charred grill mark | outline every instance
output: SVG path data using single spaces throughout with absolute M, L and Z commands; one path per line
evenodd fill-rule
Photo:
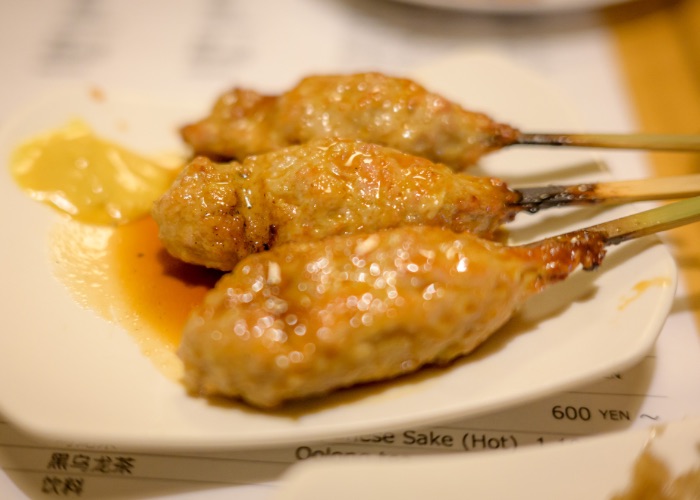
M 265 250 L 268 250 L 275 245 L 277 237 L 277 227 L 273 224 L 272 224 L 268 226 L 268 240 L 264 247 Z
M 514 204 L 531 213 L 535 213 L 541 209 L 567 205 L 572 204 L 595 204 L 601 201 L 596 195 L 597 183 L 584 183 L 573 186 L 568 186 L 552 185 L 534 188 L 523 188 L 518 190 L 519 198 Z

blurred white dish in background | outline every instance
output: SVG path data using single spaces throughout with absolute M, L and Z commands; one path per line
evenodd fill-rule
M 523 14 L 550 13 L 600 8 L 630 2 L 635 0 L 392 0 L 397 2 L 447 9 L 470 11 L 486 13 Z

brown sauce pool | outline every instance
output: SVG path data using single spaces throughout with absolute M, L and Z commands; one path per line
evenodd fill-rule
M 221 276 L 221 272 L 187 264 L 172 257 L 165 251 L 158 237 L 157 224 L 148 216 L 116 228 L 88 225 L 67 219 L 57 226 L 50 238 L 56 275 L 66 286 L 75 299 L 85 308 L 122 327 L 134 338 L 141 350 L 164 375 L 177 379 L 181 376 L 182 367 L 175 353 L 180 342 L 182 330 L 189 315 Z
M 166 252 L 158 238 L 158 227 L 151 217 L 145 217 L 138 221 L 122 226 L 115 230 L 107 245 L 107 258 L 114 273 L 114 278 L 119 285 L 126 305 L 132 312 L 138 316 L 166 343 L 173 347 L 179 344 L 182 329 L 191 310 L 202 301 L 205 293 L 211 289 L 221 275 L 221 272 L 187 264 L 172 257 Z

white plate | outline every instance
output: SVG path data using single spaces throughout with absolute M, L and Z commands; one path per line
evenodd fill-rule
M 536 445 L 523 449 L 493 452 L 425 457 L 380 458 L 372 457 L 298 462 L 283 478 L 274 500 L 356 499 L 383 500 L 388 498 L 458 500 L 473 498 L 484 500 L 527 498 L 582 500 L 607 500 L 639 483 L 632 472 L 641 456 L 650 456 L 660 461 L 667 470 L 670 481 L 685 473 L 700 470 L 700 419 L 689 419 L 653 429 L 628 431 L 566 443 L 555 443 L 542 447 Z M 693 495 L 683 498 L 698 498 L 700 491 Z
M 470 416 L 514 405 L 595 380 L 635 363 L 651 349 L 672 303 L 677 274 L 673 259 L 655 237 L 616 247 L 597 273 L 579 273 L 533 300 L 518 317 L 475 354 L 444 370 L 429 370 L 390 383 L 347 391 L 281 413 L 262 413 L 240 405 L 221 406 L 188 396 L 179 384 L 163 376 L 139 350 L 128 333 L 78 305 L 52 273 L 47 236 L 60 217 L 54 211 L 27 198 L 12 182 L 6 168 L 0 174 L 1 228 L 4 239 L 0 252 L 3 330 L 0 336 L 0 414 L 25 429 L 53 439 L 134 447 L 211 448 L 274 446 L 426 424 Z M 536 76 L 491 55 L 460 55 L 415 73 L 428 86 L 498 118 L 531 129 L 573 129 L 576 124 L 571 108 L 556 90 Z M 106 88 L 107 101 L 96 104 L 82 88 L 41 102 L 5 127 L 0 134 L 0 151 L 4 157 L 19 140 L 59 125 L 75 114 L 83 117 L 102 133 L 128 146 L 156 153 L 179 146 L 174 129 L 193 113 L 173 104 L 137 98 Z M 484 163 L 484 170 L 518 181 L 548 179 L 558 182 L 587 177 L 603 179 L 602 172 L 578 166 L 592 160 L 589 152 L 515 149 L 492 155 Z M 522 215 L 514 226 L 514 237 L 533 238 L 620 214 L 628 210 L 566 210 L 533 216 Z M 215 96 L 203 96 L 207 104 Z
M 561 12 L 600 8 L 630 2 L 634 0 L 393 0 L 399 2 L 424 6 L 485 13 L 518 14 L 535 14 Z

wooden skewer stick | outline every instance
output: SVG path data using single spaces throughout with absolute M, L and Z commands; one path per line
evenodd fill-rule
M 668 230 L 688 224 L 700 221 L 700 196 L 676 202 L 628 216 L 591 226 L 582 231 L 590 233 L 597 233 L 602 235 L 606 246 L 618 244 L 628 240 Z M 580 233 L 579 230 L 568 234 Z
M 540 145 L 624 149 L 633 149 L 667 151 L 700 152 L 700 135 L 675 135 L 653 134 L 579 134 L 529 133 L 521 132 L 512 144 L 523 145 Z
M 533 213 L 543 208 L 548 208 L 558 206 L 604 203 L 623 203 L 639 201 L 677 199 L 700 195 L 700 174 L 635 180 L 577 184 L 573 185 L 553 185 L 515 189 L 522 196 L 515 205 Z
M 697 196 L 649 210 L 601 223 L 581 229 L 575 230 L 521 246 L 525 248 L 532 247 L 540 247 L 549 243 L 553 243 L 552 248 L 556 248 L 559 241 L 598 241 L 604 246 L 616 245 L 626 241 L 668 230 L 692 223 L 700 221 L 700 196 Z M 584 265 L 584 269 L 594 269 L 602 260 L 604 253 L 594 254 L 588 263 Z M 586 249 L 584 242 L 582 248 Z

